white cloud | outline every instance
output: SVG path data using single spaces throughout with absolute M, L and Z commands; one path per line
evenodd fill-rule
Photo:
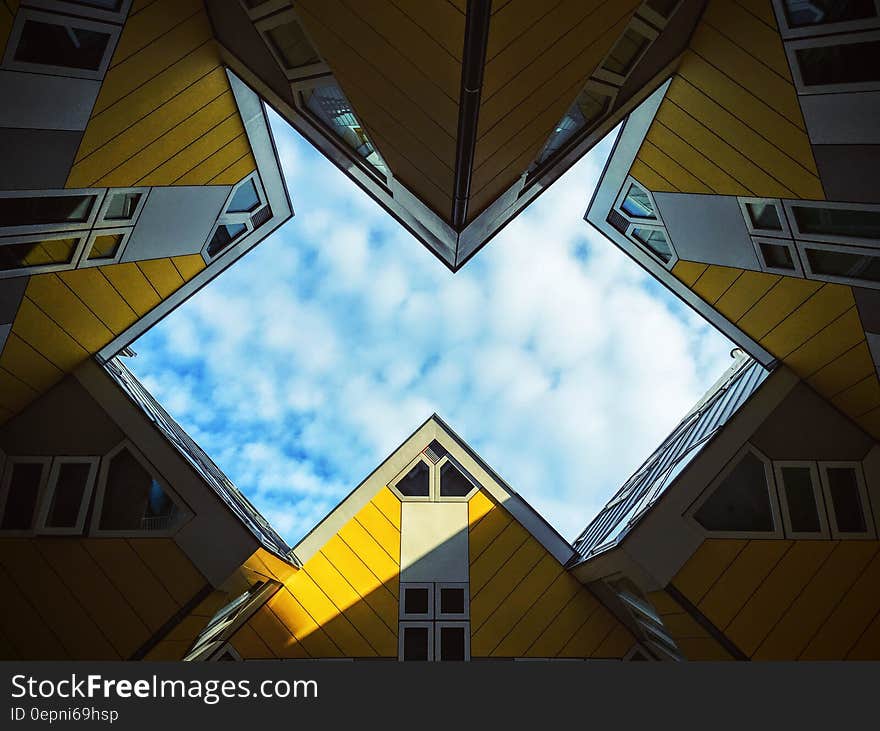
M 566 537 L 573 538 L 728 364 L 729 342 L 668 293 L 581 219 L 611 143 L 604 141 L 454 275 L 340 173 L 276 118 L 274 126 L 297 217 L 138 341 L 130 366 L 287 538 L 295 542 L 435 410 Z

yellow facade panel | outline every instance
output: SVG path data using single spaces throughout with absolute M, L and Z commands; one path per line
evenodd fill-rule
M 807 378 L 865 339 L 864 332 L 857 309 L 853 307 L 824 328 L 800 347 L 786 357 L 786 362 L 801 378 Z
M 125 26 L 113 55 L 111 69 L 151 44 L 159 40 L 177 26 L 194 15 L 205 12 L 203 4 L 200 0 L 158 0 L 135 16 L 130 17 Z
M 673 267 L 672 272 L 675 277 L 690 287 L 694 284 L 705 271 L 709 265 L 701 263 L 679 260 Z
M 735 323 L 749 335 L 760 342 L 762 338 L 799 307 L 823 285 L 819 282 L 789 277 L 783 277 Z
M 743 271 L 742 273 L 723 295 L 714 303 L 714 307 L 723 315 L 733 322 L 737 322 L 752 305 L 759 300 L 780 280 L 781 276 L 762 272 Z
M 880 654 L 880 614 L 878 614 L 859 638 L 856 643 L 850 650 L 846 657 L 847 660 L 870 660 L 875 661 Z
M 257 169 L 256 161 L 252 153 L 248 153 L 234 162 L 228 167 L 208 181 L 208 184 L 215 185 L 234 185 L 248 175 Z
M 711 0 L 705 10 L 703 19 L 709 25 L 784 79 L 790 80 L 790 71 L 780 37 L 777 32 L 758 19 L 738 3 L 727 0 Z
M 207 580 L 172 538 L 131 538 L 127 541 L 145 564 L 154 572 L 168 592 L 178 604 L 183 605 L 190 601 L 207 586 Z
M 90 355 L 69 333 L 53 320 L 29 298 L 25 296 L 20 305 L 13 327 L 13 332 L 37 350 L 60 371 L 68 372 Z
M 230 643 L 241 657 L 249 659 L 275 659 L 277 656 L 273 651 L 253 628 L 249 622 L 241 626 L 230 639 Z
M 511 521 L 509 514 L 501 508 L 494 508 L 476 524 L 472 526 L 469 532 L 469 551 L 470 563 L 472 564 L 507 526 Z
M 400 532 L 379 510 L 373 503 L 367 503 L 354 518 L 360 523 L 395 562 L 399 564 L 400 560 Z
M 36 391 L 43 392 L 63 377 L 63 372 L 27 343 L 13 331 L 8 336 L 0 358 L 0 367 Z
M 636 159 L 653 169 L 679 191 L 691 193 L 712 193 L 713 191 L 684 167 L 646 138 L 641 146 Z
M 246 135 L 243 131 L 234 138 L 211 152 L 209 156 L 193 168 L 174 180 L 173 185 L 205 185 L 230 167 L 234 163 L 250 154 L 250 146 Z
M 845 285 L 825 284 L 818 289 L 794 312 L 761 339 L 762 346 L 779 357 L 784 358 L 825 327 L 855 305 L 851 288 Z
M 734 660 L 727 651 L 712 638 L 706 637 L 704 638 L 683 638 L 676 641 L 676 645 L 681 652 L 688 660 L 695 661 L 729 661 Z
M 343 655 L 339 649 L 302 606 L 287 589 L 282 589 L 269 600 L 268 605 L 278 619 L 296 638 L 305 651 L 312 657 L 318 658 L 337 657 Z
M 3 598 L 3 609 L 0 613 L 0 626 L 19 656 L 35 660 L 59 660 L 70 659 L 70 655 L 51 627 L 44 622 L 35 606 L 25 597 L 7 572 L 0 565 L 0 594 Z M 5 549 L 0 542 L 0 554 Z
M 268 648 L 279 657 L 290 659 L 309 658 L 308 654 L 295 637 L 280 621 L 269 606 L 263 605 L 247 622 Z
M 693 285 L 692 289 L 710 304 L 714 304 L 734 283 L 743 272 L 739 269 L 715 265 L 709 265 Z
M 180 274 L 168 258 L 141 261 L 136 264 L 153 288 L 162 299 L 166 298 L 179 288 L 184 283 Z
M 399 596 L 399 576 L 400 566 L 355 519 L 347 523 L 338 533 L 339 537 L 344 541 L 353 552 L 362 557 L 364 561 L 372 571 L 383 583 L 395 598 Z
M 107 265 L 99 268 L 114 288 L 138 316 L 143 316 L 159 303 L 160 299 L 156 291 L 135 263 L 125 263 L 121 264 Z
M 588 657 L 597 656 L 600 647 L 619 623 L 616 619 L 604 606 L 599 606 L 575 633 L 560 652 L 559 657 Z
M 464 45 L 464 17 L 461 11 L 452 4 L 444 0 L 424 0 L 416 4 L 402 0 L 393 0 L 394 4 L 424 30 L 450 54 L 455 57 L 460 59 Z
M 57 276 L 83 303 L 90 311 L 94 313 L 113 335 L 119 335 L 137 320 L 137 315 L 110 283 L 98 267 L 90 267 L 63 272 L 59 272 Z
M 678 192 L 677 188 L 641 160 L 635 159 L 629 172 L 630 175 L 650 190 L 656 192 Z
M 170 259 L 184 281 L 188 281 L 192 279 L 206 267 L 205 262 L 201 255 L 197 254 L 173 257 Z
M 113 338 L 113 334 L 88 306 L 71 290 L 59 276 L 52 273 L 30 277 L 25 296 L 31 300 L 78 343 L 85 349 L 91 352 L 97 351 Z
M 851 414 L 856 417 L 861 416 L 880 406 L 880 385 L 877 378 L 876 371 L 862 380 L 833 397 L 832 403 L 847 414 Z
M 857 383 L 875 372 L 876 368 L 866 341 L 862 341 L 819 370 L 809 378 L 808 383 L 820 392 L 832 397 Z
M 740 5 L 771 28 L 775 30 L 777 27 L 775 16 L 771 4 L 764 0 L 736 0 Z
M 389 488 L 385 487 L 373 496 L 371 501 L 373 504 L 392 525 L 399 531 L 401 527 L 401 517 L 402 507 L 400 499 L 395 496 Z
M 511 520 L 501 533 L 497 537 L 476 559 L 470 562 L 469 575 L 469 583 L 471 595 L 476 596 L 498 570 L 530 536 L 526 530 L 515 520 Z
M 598 647 L 593 656 L 599 658 L 622 658 L 632 648 L 636 641 L 631 632 L 622 624 L 616 623 L 614 627 Z
M 712 586 L 749 542 L 745 540 L 733 539 L 709 539 L 704 541 L 683 567 L 678 572 L 672 581 L 673 585 L 695 605 L 699 603 Z
M 21 410 L 38 395 L 37 391 L 19 378 L 0 366 L 0 407 L 9 412 L 8 417 Z
M 495 501 L 482 490 L 479 490 L 468 502 L 468 513 L 469 531 L 473 530 L 476 523 L 492 511 L 495 506 Z
M 695 620 L 686 612 L 681 611 L 673 613 L 661 615 L 664 628 L 673 639 L 678 643 L 680 639 L 688 639 L 708 637 L 709 635 L 706 629 Z
M 683 611 L 682 607 L 665 591 L 661 590 L 648 592 L 647 598 L 658 612 L 663 615 L 679 613 Z
M 555 657 L 564 649 L 577 632 L 585 623 L 589 623 L 593 613 L 599 605 L 596 599 L 585 591 L 578 591 L 553 619 L 551 623 L 538 637 L 526 652 L 526 656 L 533 657 Z
M 880 439 L 880 408 L 876 408 L 863 415 L 856 418 L 857 423 L 872 436 L 876 439 Z

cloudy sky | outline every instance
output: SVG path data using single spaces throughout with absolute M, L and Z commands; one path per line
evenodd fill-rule
M 731 344 L 581 219 L 611 146 L 610 138 L 597 147 L 454 275 L 278 117 L 272 123 L 297 216 L 134 344 L 138 355 L 126 364 L 293 545 L 432 413 L 436 412 L 567 538 L 573 538 L 729 364 Z

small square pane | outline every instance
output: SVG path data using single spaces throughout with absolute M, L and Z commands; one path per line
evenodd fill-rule
M 95 237 L 88 255 L 88 261 L 102 260 L 105 259 L 110 260 L 114 259 L 118 252 L 123 239 L 123 234 L 108 234 Z
M 429 615 L 429 590 L 424 587 L 416 587 L 414 588 L 406 588 L 404 591 L 404 613 L 407 615 Z
M 427 661 L 429 658 L 429 631 L 427 627 L 403 627 L 403 661 Z
M 765 264 L 768 268 L 791 270 L 795 270 L 795 268 L 789 246 L 762 242 L 759 245 Z
M 131 192 L 123 192 L 121 193 L 111 193 L 108 205 L 104 218 L 106 220 L 112 220 L 127 221 L 132 219 L 142 195 L 141 193 Z
M 754 202 L 745 203 L 753 228 L 761 230 L 782 231 L 782 226 L 776 205 L 772 203 Z
M 440 589 L 440 612 L 445 615 L 464 614 L 465 608 L 464 593 L 464 589 L 459 587 L 448 587 Z
M 440 661 L 465 661 L 465 627 L 460 626 L 450 627 L 440 626 Z

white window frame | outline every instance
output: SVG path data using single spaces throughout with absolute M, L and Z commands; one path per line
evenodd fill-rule
M 838 243 L 850 245 L 874 246 L 880 249 L 880 238 L 860 237 L 852 235 L 820 234 L 800 231 L 794 211 L 794 207 L 828 209 L 880 212 L 880 206 L 873 204 L 831 202 L 798 200 L 784 200 L 782 203 L 788 218 L 791 222 L 792 238 L 799 240 Z
M 201 250 L 202 257 L 207 265 L 225 255 L 253 233 L 256 229 L 251 219 L 268 204 L 268 198 L 257 170 L 245 177 L 233 186 L 224 204 L 223 210 L 211 228 Z M 260 201 L 253 211 L 248 213 L 228 213 L 226 210 L 231 203 L 237 191 L 252 181 Z M 247 229 L 235 239 L 229 242 L 226 247 L 212 257 L 208 252 L 210 244 L 218 228 L 224 225 L 244 224 Z
M 81 258 L 88 239 L 88 231 L 77 230 L 79 231 L 61 231 L 44 234 L 31 234 L 15 236 L 6 236 L 0 237 L 0 246 L 71 238 L 77 240 L 72 256 L 69 262 L 32 265 L 0 271 L 0 279 L 13 278 L 33 274 L 71 270 L 76 268 L 78 262 Z
M 134 229 L 133 227 L 116 227 L 114 228 L 93 229 L 89 234 L 85 244 L 82 249 L 76 268 L 84 268 L 119 263 L 128 244 Z M 92 260 L 88 259 L 89 254 L 95 242 L 98 237 L 108 235 L 122 235 L 122 239 L 113 257 L 109 257 Z
M 797 57 L 797 51 L 807 48 L 815 48 L 863 42 L 880 40 L 880 30 L 872 30 L 862 32 L 832 35 L 813 36 L 785 42 L 785 48 L 794 84 L 799 95 L 807 95 L 880 90 L 880 81 L 824 84 L 808 86 L 804 84 L 802 72 Z
M 666 228 L 653 193 L 643 184 L 630 175 L 627 175 L 615 200 L 613 210 L 628 222 L 626 231 L 621 233 L 635 244 L 643 252 L 665 268 L 671 270 L 679 259 L 674 245 Z M 622 206 L 625 199 L 633 185 L 642 190 L 648 197 L 653 207 L 655 219 L 633 217 L 626 213 Z M 657 230 L 663 233 L 671 252 L 671 257 L 668 262 L 664 261 L 634 235 L 634 229 L 640 229 Z
M 784 0 L 772 0 L 779 30 L 784 40 L 803 38 L 811 36 L 850 32 L 871 29 L 880 26 L 880 0 L 873 0 L 878 13 L 876 17 L 872 18 L 814 25 L 796 28 L 790 26 L 784 7 Z
M 107 189 L 99 210 L 94 226 L 95 229 L 106 228 L 134 227 L 145 205 L 150 192 L 153 189 L 149 187 L 132 187 L 128 188 L 111 188 Z M 139 193 L 141 196 L 136 206 L 134 213 L 130 219 L 107 219 L 106 216 L 113 196 L 117 194 L 126 194 L 129 193 Z
M 435 623 L 431 621 L 402 621 L 399 623 L 398 640 L 398 661 L 404 661 L 404 637 L 406 628 L 416 628 L 423 627 L 428 630 L 428 643 L 427 652 L 428 656 L 427 661 L 430 662 L 435 660 L 435 636 L 434 627 Z
M 8 40 L 2 63 L 3 68 L 20 71 L 95 80 L 103 80 L 118 42 L 122 26 L 87 18 L 53 13 L 22 6 L 16 15 L 13 27 Z M 106 33 L 109 37 L 101 62 L 96 70 L 72 68 L 74 67 L 48 65 L 31 62 L 16 61 L 14 57 L 26 20 L 31 20 L 71 28 L 78 28 Z M 83 11 L 79 7 L 77 12 L 81 16 Z
M 392 480 L 388 484 L 389 489 L 403 502 L 433 502 L 436 491 L 436 483 L 434 466 L 428 458 L 422 452 L 419 455 L 404 467 L 402 471 Z M 398 490 L 397 484 L 406 477 L 409 473 L 419 462 L 423 462 L 428 469 L 429 483 L 429 491 L 427 496 L 407 496 Z
M 608 52 L 597 66 L 592 75 L 593 78 L 621 87 L 625 84 L 631 73 L 638 65 L 650 49 L 653 43 L 659 36 L 659 32 L 653 27 L 637 16 L 634 16 L 612 45 Z M 640 53 L 634 58 L 626 75 L 622 75 L 605 68 L 605 64 L 626 32 L 631 30 L 640 35 L 648 41 Z
M 434 592 L 435 607 L 434 610 L 434 616 L 436 620 L 445 621 L 469 621 L 470 617 L 469 583 L 465 582 L 437 582 Z M 464 598 L 464 612 L 460 614 L 452 613 L 443 613 L 441 610 L 441 595 L 443 589 L 459 589 L 463 590 Z
M 54 13 L 83 16 L 119 24 L 124 23 L 130 9 L 132 0 L 121 0 L 118 10 L 108 10 L 89 6 L 79 2 L 60 0 L 27 0 L 28 5 Z
M 773 238 L 765 236 L 750 236 L 761 271 L 768 273 L 782 275 L 792 277 L 804 278 L 804 271 L 797 248 L 794 241 L 790 239 L 777 238 Z M 767 263 L 761 245 L 763 244 L 784 247 L 789 251 L 794 269 L 790 269 L 773 266 Z
M 774 471 L 779 502 L 786 536 L 793 539 L 802 539 L 830 538 L 830 533 L 827 516 L 824 491 L 821 486 L 818 468 L 816 462 L 800 460 L 784 460 L 773 462 Z M 783 473 L 783 468 L 805 468 L 809 470 L 815 503 L 820 527 L 818 532 L 811 532 L 795 531 L 792 526 Z
M 435 493 L 434 497 L 437 502 L 467 502 L 479 491 L 480 486 L 469 472 L 455 459 L 446 453 L 433 467 L 436 472 L 436 478 L 433 482 Z M 467 481 L 471 483 L 472 489 L 464 496 L 445 496 L 441 495 L 442 481 L 441 472 L 442 466 L 449 462 L 454 468 L 458 470 Z
M 783 204 L 779 199 L 754 197 L 738 197 L 737 199 L 747 230 L 751 236 L 792 239 L 792 235 L 791 231 Z M 750 204 L 757 204 L 774 205 L 782 230 L 765 229 L 756 227 L 753 223 L 747 207 Z
M 7 236 L 21 234 L 42 234 L 61 232 L 87 231 L 94 227 L 98 212 L 102 207 L 107 189 L 99 188 L 85 189 L 24 190 L 8 190 L 0 191 L 0 199 L 13 198 L 40 198 L 82 196 L 91 196 L 95 198 L 87 219 L 81 222 L 67 221 L 52 223 L 34 224 L 7 226 L 0 226 L 0 236 Z
M 434 631 L 434 653 L 433 660 L 438 661 L 442 661 L 441 654 L 441 637 L 443 628 L 464 628 L 464 661 L 468 663 L 471 659 L 470 648 L 470 621 L 436 621 Z
M 861 463 L 857 461 L 820 461 L 818 465 L 822 488 L 828 513 L 831 535 L 835 539 L 875 539 L 876 535 L 872 506 L 868 495 L 866 483 Z M 855 471 L 858 492 L 862 507 L 866 527 L 866 531 L 857 533 L 840 531 L 837 526 L 837 520 L 830 489 L 830 485 L 827 474 L 828 468 L 851 468 Z
M 36 531 L 41 534 L 58 535 L 77 535 L 82 534 L 96 480 L 100 457 L 95 456 L 73 457 L 64 457 L 55 457 L 52 461 L 47 484 L 38 511 L 38 517 L 36 521 Z M 65 464 L 86 464 L 90 465 L 76 521 L 73 527 L 52 527 L 46 525 L 53 497 L 57 486 L 57 482 L 61 468 Z
M 330 74 L 331 70 L 327 63 L 322 60 L 317 63 L 305 65 L 291 69 L 287 68 L 283 59 L 277 51 L 267 31 L 293 22 L 298 25 L 316 53 L 319 59 L 322 59 L 317 46 L 294 11 L 289 2 L 284 2 L 280 7 L 287 7 L 284 11 L 255 21 L 254 26 L 261 36 L 264 43 L 281 70 L 291 82 L 301 79 Z
M 858 255 L 865 255 L 880 258 L 880 249 L 864 246 L 849 246 L 821 241 L 811 241 L 799 240 L 795 242 L 803 266 L 805 277 L 813 280 L 837 283 L 866 288 L 880 289 L 880 282 L 845 276 L 832 275 L 813 272 L 806 250 L 807 248 Z
M 35 536 L 41 507 L 45 495 L 51 461 L 51 457 L 43 456 L 8 456 L 5 461 L 2 480 L 0 484 L 0 525 L 5 514 L 7 500 L 10 492 L 12 475 L 15 465 L 20 464 L 42 464 L 42 469 L 30 527 L 26 529 L 10 529 L 0 528 L 0 537 L 9 536 Z
M 435 618 L 435 594 L 433 582 L 401 582 L 399 590 L 399 621 L 433 621 Z M 405 604 L 405 593 L 407 589 L 428 589 L 428 614 L 410 614 L 406 613 Z
M 101 458 L 95 502 L 89 529 L 89 535 L 112 537 L 172 537 L 193 517 L 193 513 L 187 504 L 152 465 L 130 440 L 125 439 Z M 158 530 L 128 529 L 100 529 L 100 522 L 110 465 L 114 457 L 125 449 L 129 450 L 132 455 L 160 486 L 169 498 L 176 504 L 179 517 L 170 527 Z
M 781 539 L 785 537 L 778 496 L 773 471 L 772 463 L 770 459 L 750 443 L 746 442 L 711 481 L 685 513 L 687 521 L 698 531 L 707 538 L 758 539 Z M 747 454 L 751 453 L 763 463 L 774 529 L 773 531 L 712 531 L 702 526 L 694 515 Z

